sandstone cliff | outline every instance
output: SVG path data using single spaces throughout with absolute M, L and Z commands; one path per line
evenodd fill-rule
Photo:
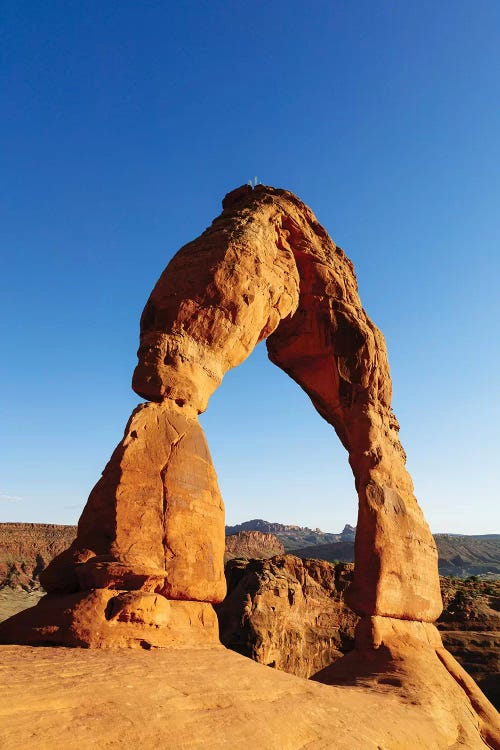
M 442 577 L 441 582 L 444 609 L 437 625 L 446 648 L 456 658 L 479 685 L 485 694 L 496 707 L 500 709 L 500 580 L 480 581 L 472 577 L 466 580 Z

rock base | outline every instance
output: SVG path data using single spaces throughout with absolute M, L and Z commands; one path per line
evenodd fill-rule
M 195 646 L 218 643 L 218 621 L 212 606 L 205 602 L 170 600 L 158 594 L 141 591 L 124 591 L 104 589 L 96 589 L 92 591 L 65 595 L 47 595 L 35 606 L 17 614 L 0 624 L 0 643 L 27 645 L 50 645 L 95 648 L 151 648 Z
M 376 691 L 389 692 L 403 703 L 411 702 L 422 709 L 422 720 L 437 724 L 450 733 L 464 720 L 464 708 L 458 708 L 465 698 L 469 705 L 469 718 L 488 747 L 500 750 L 500 725 L 498 713 L 473 680 L 444 648 L 438 631 L 432 624 L 420 622 L 399 620 L 395 618 L 372 617 L 361 619 L 356 630 L 356 646 L 355 650 L 314 675 L 311 679 L 325 684 L 362 687 Z
M 483 750 L 496 746 L 492 743 L 485 744 L 478 731 L 478 721 L 464 691 L 450 678 L 438 695 L 420 686 L 435 682 L 431 673 L 415 674 L 408 662 L 406 666 L 406 700 L 401 700 L 399 687 L 386 683 L 337 687 L 313 682 L 263 666 L 217 645 L 204 648 L 129 649 L 31 648 L 27 646 L 1 646 L 0 651 L 0 745 L 3 750 L 89 750 L 119 748 L 186 750 L 305 750 Z

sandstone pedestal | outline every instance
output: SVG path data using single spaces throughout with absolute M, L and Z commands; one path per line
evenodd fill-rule
M 459 726 L 464 720 L 464 692 L 469 703 L 468 713 L 488 748 L 500 748 L 500 723 L 497 711 L 487 699 L 474 681 L 444 647 L 439 632 L 435 626 L 424 622 L 400 620 L 393 618 L 375 616 L 362 619 L 357 625 L 355 650 L 314 675 L 311 679 L 326 684 L 340 686 L 355 686 L 359 688 L 370 688 L 374 691 L 391 694 L 403 703 L 411 703 L 420 707 L 423 721 L 432 721 L 451 736 L 456 733 L 457 744 L 449 747 L 467 746 L 467 742 L 461 742 Z
M 211 645 L 219 642 L 218 622 L 212 605 L 205 602 L 170 600 L 161 595 L 142 591 L 125 591 L 106 589 L 95 589 L 90 591 L 64 595 L 47 595 L 33 608 L 19 613 L 0 625 L 0 634 L 4 643 L 101 648 L 143 648 Z

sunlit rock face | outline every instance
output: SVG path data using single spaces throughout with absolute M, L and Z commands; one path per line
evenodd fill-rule
M 335 566 L 325 561 L 299 558 L 282 554 L 269 559 L 232 559 L 226 565 L 228 593 L 223 603 L 216 607 L 219 622 L 221 642 L 228 647 L 263 664 L 303 677 L 309 677 L 336 660 L 353 647 L 355 627 L 359 619 L 345 604 L 344 594 L 352 575 L 353 564 L 340 563 Z
M 263 533 L 259 531 L 243 531 L 226 536 L 225 545 L 225 562 L 234 558 L 255 559 L 266 559 L 278 555 L 284 554 L 284 547 L 277 537 L 269 533 Z

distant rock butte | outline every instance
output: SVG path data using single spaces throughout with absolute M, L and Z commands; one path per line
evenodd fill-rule
M 347 585 L 352 577 L 353 565 L 341 564 L 334 567 L 329 563 L 317 560 L 300 559 L 290 554 L 266 560 L 230 560 L 226 566 L 228 593 L 224 602 L 216 607 L 219 620 L 221 642 L 228 647 L 263 664 L 303 677 L 308 677 L 339 658 L 354 647 L 355 628 L 359 618 L 345 603 L 344 596 Z
M 282 543 L 272 534 L 265 533 L 258 531 L 243 531 L 238 533 L 227 536 L 225 546 L 225 560 L 236 558 L 259 559 L 269 558 L 284 553 L 284 548 Z
M 303 546 L 313 546 L 324 543 L 332 543 L 342 541 L 350 541 L 354 542 L 356 529 L 348 524 L 345 525 L 343 531 L 339 533 L 324 532 L 318 528 L 313 529 L 296 525 L 274 522 L 270 522 L 260 519 L 253 519 L 234 526 L 226 526 L 226 534 L 230 535 L 244 531 L 259 531 L 265 533 L 272 533 L 278 536 L 287 551 L 290 551 Z
M 478 729 L 489 744 L 497 743 L 494 710 L 474 683 L 444 648 L 434 622 L 442 609 L 435 544 L 415 497 L 398 434 L 400 428 L 391 408 L 392 389 L 384 338 L 362 308 L 352 263 L 334 243 L 309 209 L 294 194 L 262 185 L 235 189 L 223 200 L 223 212 L 200 237 L 179 250 L 160 277 L 142 313 L 138 363 L 133 376 L 134 391 L 149 401 L 132 412 L 124 435 L 91 494 L 79 522 L 76 541 L 47 567 L 39 579 L 49 593 L 37 606 L 0 624 L 0 638 L 3 642 L 74 645 L 104 648 L 215 644 L 219 638 L 213 605 L 224 600 L 224 509 L 207 445 L 198 418 L 227 371 L 245 360 L 260 340 L 266 339 L 269 358 L 305 390 L 319 414 L 332 425 L 349 455 L 359 501 L 355 549 L 356 567 L 346 603 L 360 616 L 354 650 L 315 676 L 322 682 L 348 684 L 378 675 L 378 684 L 407 687 L 427 681 L 446 703 L 458 737 L 466 720 L 457 702 L 465 690 L 474 710 Z

